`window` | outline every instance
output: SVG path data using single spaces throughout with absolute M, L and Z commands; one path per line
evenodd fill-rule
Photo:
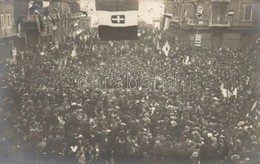
M 216 4 L 212 5 L 212 11 L 211 15 L 212 14 L 211 18 L 213 18 L 210 20 L 217 21 L 221 21 L 225 20 L 225 15 L 227 11 L 227 4 L 223 3 L 224 4 L 220 3 L 222 4 Z
M 244 20 L 252 20 L 252 5 L 246 5 L 245 8 L 244 16 Z
M 5 25 L 4 16 L 2 13 L 0 16 L 0 28 L 3 29 L 4 29 Z
M 7 14 L 6 17 L 7 17 L 6 22 L 7 20 L 6 24 L 7 22 L 7 27 L 11 27 L 11 18 L 10 14 Z

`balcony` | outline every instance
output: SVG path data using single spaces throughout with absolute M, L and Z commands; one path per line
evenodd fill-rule
M 82 18 L 86 17 L 86 15 L 82 13 L 71 13 L 67 15 L 69 19 L 70 18 L 75 19 Z
M 256 24 L 256 22 L 254 21 L 232 21 L 231 25 L 233 26 L 248 27 L 255 26 Z
M 230 25 L 230 21 L 226 21 L 224 20 L 220 21 L 216 20 L 212 20 L 210 21 L 209 22 L 209 27 L 228 27 L 232 26 Z
M 176 16 L 172 18 L 172 21 L 176 23 L 180 23 L 183 22 L 183 18 L 179 17 L 176 17 Z
M 230 0 L 211 0 L 211 2 L 215 2 L 219 3 L 223 2 L 228 3 L 232 1 Z
M 8 28 L 0 29 L 0 38 L 6 38 L 10 37 L 17 36 L 16 28 L 13 28 L 12 27 Z
M 197 19 L 188 19 L 187 21 L 187 25 L 193 26 L 197 25 L 198 21 Z
M 206 20 L 191 19 L 188 19 L 187 21 L 187 25 L 192 26 L 208 26 L 209 22 Z

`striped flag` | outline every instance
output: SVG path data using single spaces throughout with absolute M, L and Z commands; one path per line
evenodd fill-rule
M 96 0 L 96 7 L 98 18 L 99 25 L 98 30 L 100 39 L 103 40 L 131 40 L 138 39 L 138 28 L 137 24 L 138 22 L 138 16 L 139 0 Z

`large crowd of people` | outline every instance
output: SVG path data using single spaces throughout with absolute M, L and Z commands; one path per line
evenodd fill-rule
M 81 163 L 138 163 L 142 164 L 151 163 L 198 163 L 202 161 L 206 163 L 234 163 L 245 164 L 257 163 L 260 151 L 259 121 L 258 100 L 260 87 L 256 86 L 260 76 L 254 69 L 255 53 L 253 49 L 241 50 L 197 48 L 179 44 L 174 40 L 174 36 L 147 26 L 140 27 L 139 40 L 131 41 L 99 41 L 96 30 L 85 31 L 75 37 L 67 38 L 60 44 L 51 43 L 47 45 L 39 45 L 30 47 L 24 52 L 18 52 L 17 56 L 1 67 L 1 127 L 9 125 L 8 129 L 2 133 L 0 142 L 12 138 L 15 149 L 31 152 L 43 158 L 66 159 Z

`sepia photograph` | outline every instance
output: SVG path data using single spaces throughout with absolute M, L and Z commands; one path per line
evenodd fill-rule
M 0 0 L 0 164 L 260 164 L 260 0 Z

